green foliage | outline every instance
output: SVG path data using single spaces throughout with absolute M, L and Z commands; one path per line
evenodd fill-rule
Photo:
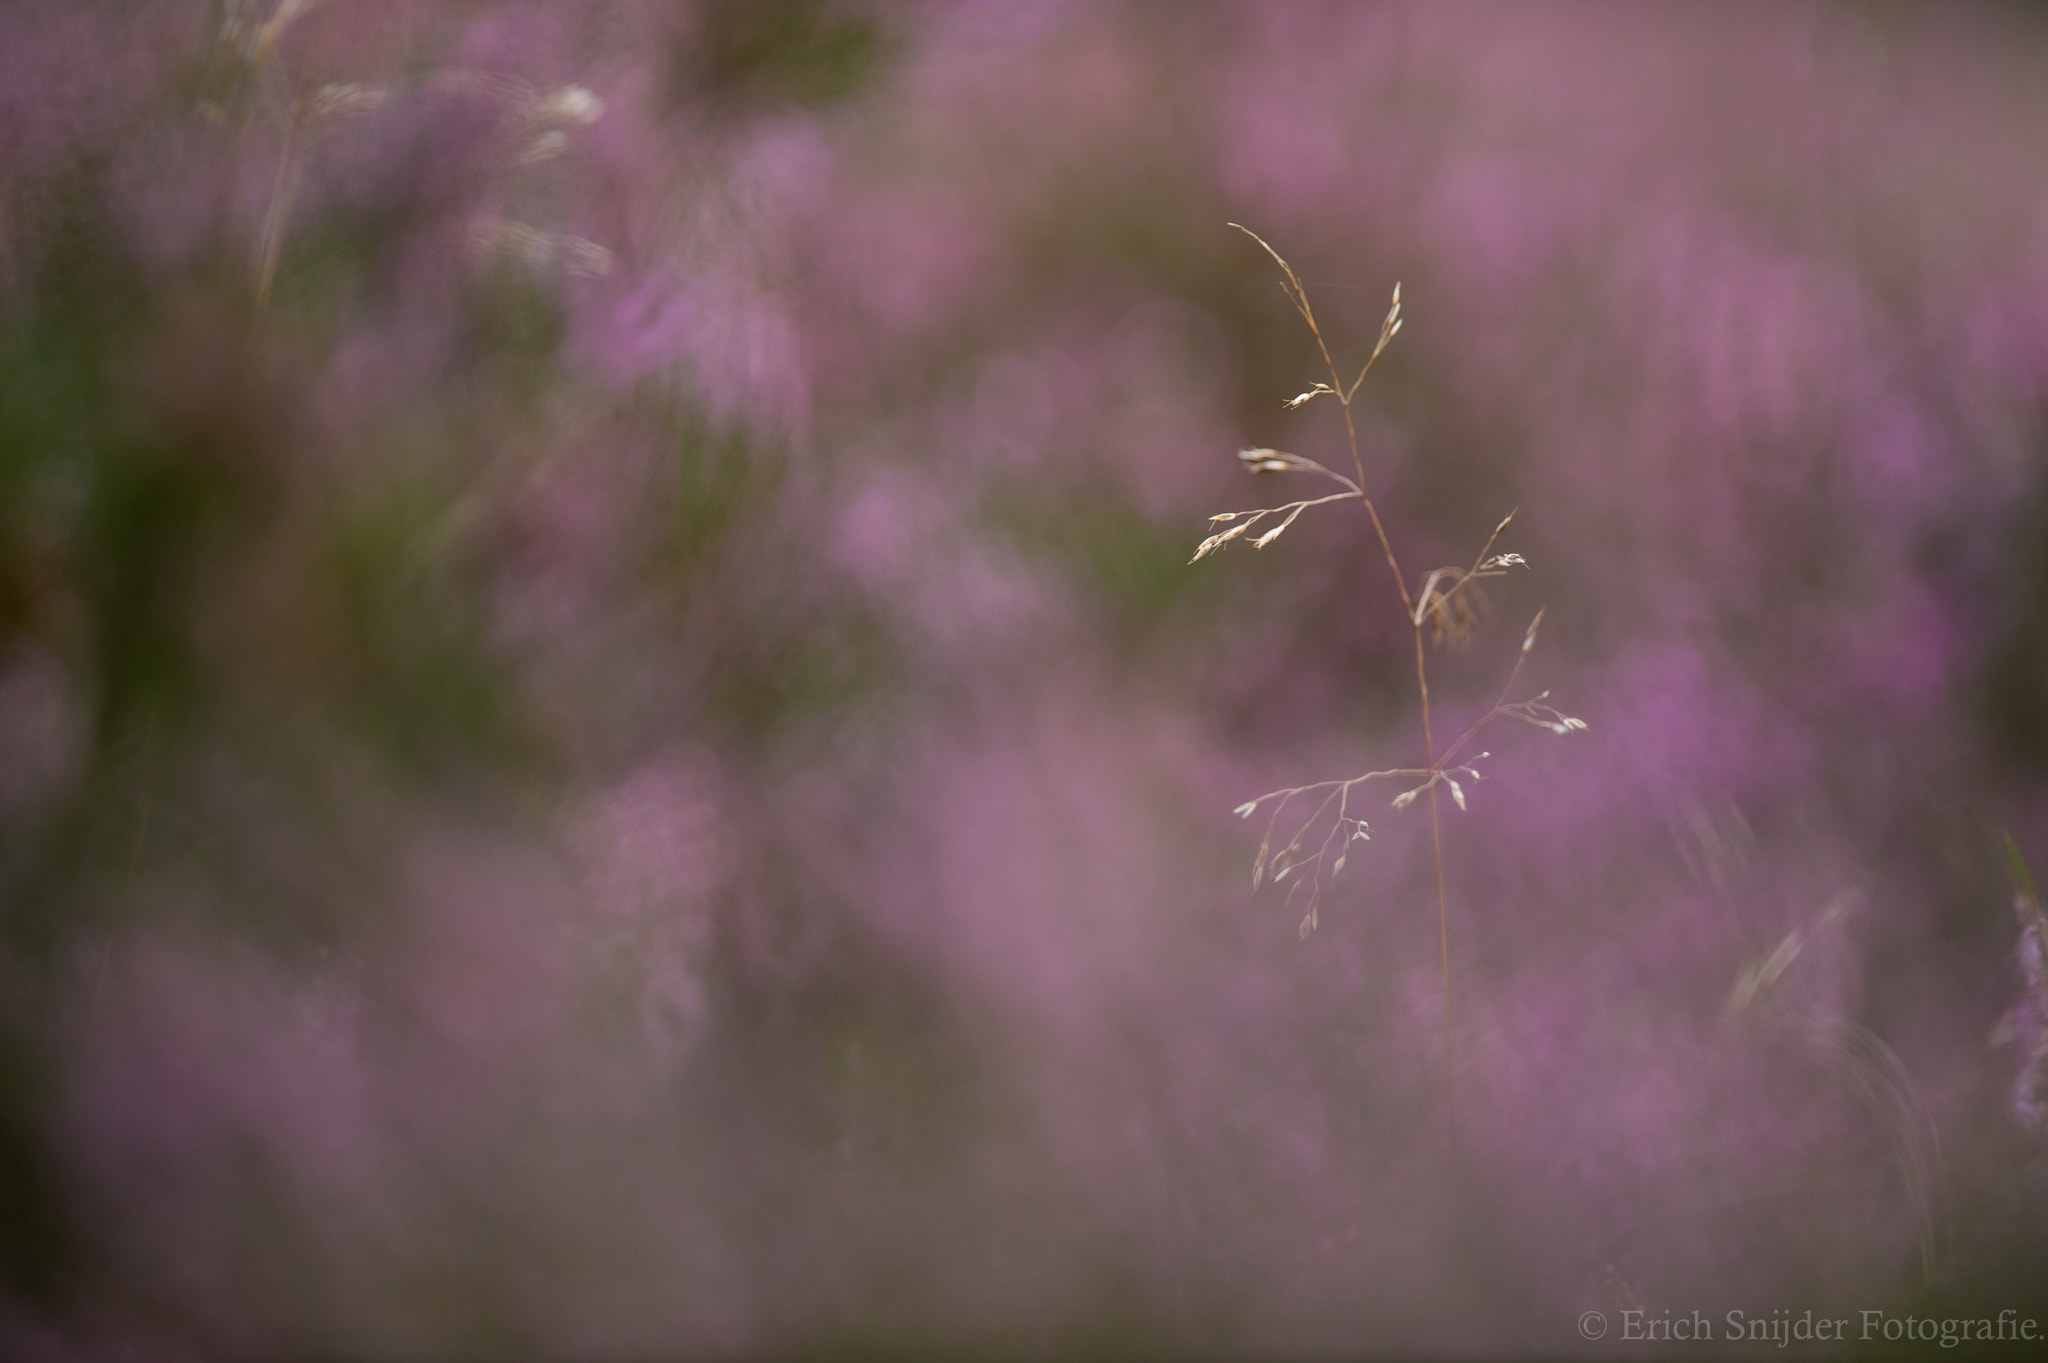
M 42 1133 L 39 1110 L 49 1103 L 55 1086 L 47 1059 L 24 1041 L 23 1032 L 10 1025 L 0 1027 L 0 1281 L 38 1298 L 53 1296 L 79 1267 L 80 1247 L 60 1189 L 59 1160 Z
M 101 751 L 118 742 L 144 713 L 170 723 L 193 709 L 201 690 L 193 631 L 195 599 L 203 575 L 231 548 L 234 527 L 259 508 L 265 479 L 253 454 L 257 419 L 236 407 L 251 394 L 232 373 L 232 361 L 206 357 L 184 385 L 170 377 L 180 357 L 168 346 L 143 339 L 167 320 L 149 308 L 126 260 L 97 231 L 88 191 L 80 190 L 43 260 L 36 287 L 0 337 L 0 607 L 8 624 L 74 653 L 94 680 L 93 735 Z
M 786 476 L 786 462 L 778 451 L 736 428 L 717 429 L 691 413 L 672 411 L 665 416 L 672 433 L 671 479 L 665 521 L 659 536 L 659 560 L 663 572 L 688 574 L 701 569 L 750 516 L 762 514 L 771 506 Z
M 498 261 L 470 289 L 464 314 L 470 353 L 478 357 L 478 368 L 500 382 L 499 397 L 515 409 L 527 406 L 547 388 L 564 335 L 560 304 L 530 271 L 508 261 Z
M 677 51 L 675 77 L 677 93 L 740 109 L 823 104 L 851 95 L 871 78 L 884 53 L 883 33 L 877 21 L 861 9 L 824 0 L 719 0 L 702 8 L 701 28 Z
M 493 762 L 518 755 L 522 746 L 501 664 L 486 638 L 487 574 L 476 546 L 465 543 L 455 494 L 423 478 L 397 481 L 361 494 L 341 515 L 332 532 L 330 565 L 346 632 L 345 696 L 355 715 L 401 767 L 423 773 L 454 760 Z
M 982 514 L 989 525 L 1028 553 L 1053 565 L 1082 589 L 1083 598 L 1110 608 L 1126 628 L 1151 626 L 1185 600 L 1217 591 L 1214 578 L 1187 574 L 1183 527 L 1164 525 L 1150 518 L 1113 489 L 1094 488 L 1063 494 L 1041 492 L 1028 485 L 1009 488 L 985 501 Z
M 759 742 L 804 725 L 806 721 L 843 722 L 861 713 L 860 702 L 878 698 L 895 667 L 885 634 L 868 621 L 833 617 L 822 618 L 815 627 L 734 653 L 710 701 L 707 717 L 714 731 Z

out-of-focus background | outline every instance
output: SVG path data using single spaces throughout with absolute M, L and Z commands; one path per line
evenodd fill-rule
M 1577 1351 L 1580 1313 L 1959 1316 L 2048 1315 L 2048 979 L 2030 873 L 2048 860 L 2048 26 L 2025 9 L 1877 3 L 1767 7 L 1273 5 L 17 0 L 0 11 L 0 1337 L 11 1357 L 592 1357 Z M 1511 700 L 1546 691 L 1585 733 L 1496 724 L 1465 813 L 1443 802 L 1457 1115 L 1447 1113 L 1430 813 L 1368 786 L 1371 828 L 1301 935 L 1302 899 L 1249 876 L 1263 828 L 1230 812 L 1268 789 L 1421 762 L 1411 636 L 1384 558 L 1356 506 L 1316 507 L 1275 544 L 1188 561 L 1211 516 L 1322 489 L 1240 469 L 1245 445 L 1350 465 L 1336 406 L 1281 406 L 1323 373 L 1271 260 L 1227 222 L 1254 227 L 1298 268 L 1340 365 L 1362 364 L 1398 279 L 1407 322 L 1356 398 L 1363 472 L 1409 575 L 1470 560 L 1497 521 L 1530 568 L 1494 582 L 1474 636 L 1430 657 L 1439 734 L 1486 710 L 1539 607 L 1548 613 Z

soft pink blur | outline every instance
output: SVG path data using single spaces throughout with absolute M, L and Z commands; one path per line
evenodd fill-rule
M 197 7 L 138 3 L 119 21 L 39 0 L 0 18 L 0 295 L 40 296 L 63 174 L 84 166 L 150 313 L 122 371 L 149 412 L 237 413 L 261 509 L 198 551 L 191 636 L 211 719 L 106 758 L 85 731 L 98 679 L 69 585 L 48 630 L 0 623 L 0 807 L 15 868 L 76 808 L 112 829 L 71 869 L 44 1019 L 53 1141 L 84 1268 L 0 1320 L 28 1349 L 222 1354 L 675 1356 L 815 1350 L 1572 1353 L 1582 1310 L 2026 1309 L 2020 1253 L 2043 1242 L 2041 942 L 2025 957 L 1999 835 L 2048 868 L 2041 734 L 2041 399 L 2048 376 L 2048 233 L 2039 24 L 1995 9 L 783 4 L 765 46 L 715 64 L 727 6 L 318 4 L 264 58 L 297 87 L 375 86 L 376 104 L 305 131 L 272 300 L 251 301 L 285 139 L 253 86 L 220 96 Z M 1275 544 L 1187 562 L 1211 514 L 1310 494 L 1238 471 L 1238 448 L 1272 445 L 1350 469 L 1334 404 L 1282 411 L 1321 363 L 1264 255 L 1226 221 L 1251 225 L 1300 271 L 1341 366 L 1361 362 L 1398 279 L 1406 325 L 1357 398 L 1364 475 L 1409 574 L 1468 560 L 1502 516 L 1531 569 L 1498 582 L 1475 640 L 1430 658 L 1439 737 L 1486 711 L 1539 607 L 1544 629 L 1515 686 L 1589 722 L 1570 737 L 1499 720 L 1466 813 L 1442 802 L 1457 1073 L 1449 1111 L 1429 811 L 1367 786 L 1360 842 L 1305 938 L 1283 887 L 1250 888 L 1263 822 L 1228 813 L 1262 791 L 1422 761 L 1408 628 L 1379 547 L 1354 506 L 1316 507 Z M 401 726 L 396 758 L 364 735 L 349 572 L 470 622 L 503 727 L 434 767 L 466 709 Z M 389 670 L 442 665 L 401 630 Z

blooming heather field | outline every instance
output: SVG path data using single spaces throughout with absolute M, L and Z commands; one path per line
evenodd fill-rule
M 284 0 L 16 0 L 0 8 L 0 1354 L 21 1359 L 1569 1355 L 1663 1318 L 1846 1317 L 1852 1350 L 1863 1317 L 2048 1321 L 2048 928 L 2030 879 L 2048 866 L 2048 21 L 2015 5 L 1652 6 Z M 1256 796 L 1383 768 L 1420 774 L 1351 790 L 1343 866 L 1292 867 Z M 1219 514 L 1343 490 L 1249 448 L 1309 459 L 1361 485 L 1387 536 L 1347 496 L 1189 562 Z M 1273 259 L 1236 222 L 1287 258 L 1347 385 L 1372 351 L 1398 280 L 1402 325 L 1353 397 L 1283 404 L 1331 374 Z M 1519 555 L 1427 621 L 1403 607 L 1516 513 L 1489 553 Z M 1480 772 L 1392 805 L 1495 699 L 1560 707 L 1501 717 L 1457 756 Z

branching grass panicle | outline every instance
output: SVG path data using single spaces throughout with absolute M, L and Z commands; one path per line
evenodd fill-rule
M 1243 450 L 1238 457 L 1248 473 L 1308 474 L 1337 485 L 1342 490 L 1253 510 L 1224 512 L 1210 519 L 1221 528 L 1200 542 L 1191 563 L 1246 537 L 1254 548 L 1267 548 L 1310 508 L 1350 501 L 1361 503 L 1389 568 L 1413 635 L 1423 746 L 1422 763 L 1272 791 L 1240 805 L 1235 812 L 1245 818 L 1271 806 L 1252 874 L 1253 887 L 1290 880 L 1286 903 L 1305 900 L 1299 935 L 1305 938 L 1318 927 L 1321 895 L 1343 871 L 1353 845 L 1370 838 L 1359 789 L 1372 781 L 1394 781 L 1405 786 L 1390 802 L 1398 811 L 1427 796 L 1435 874 L 1443 996 L 1444 1069 L 1447 1103 L 1454 1101 L 1454 1019 L 1438 789 L 1443 788 L 1461 811 L 1468 808 L 1464 782 L 1477 783 L 1487 751 L 1466 755 L 1470 743 L 1495 719 L 1511 717 L 1563 736 L 1587 726 L 1549 705 L 1547 691 L 1525 699 L 1509 700 L 1544 616 L 1538 610 L 1493 707 L 1442 749 L 1434 738 L 1424 632 L 1439 645 L 1460 646 L 1470 637 L 1480 614 L 1482 583 L 1528 566 L 1520 554 L 1494 550 L 1516 514 L 1510 510 L 1467 566 L 1433 568 L 1411 589 L 1368 487 L 1353 416 L 1353 402 L 1367 375 L 1403 325 L 1398 284 L 1370 355 L 1348 382 L 1339 369 L 1299 276 L 1280 253 L 1250 229 L 1231 223 L 1260 246 L 1282 271 L 1281 288 L 1312 334 L 1328 375 L 1284 404 L 1290 410 L 1326 396 L 1341 407 L 1352 471 L 1350 477 L 1304 456 L 1263 447 Z M 1281 848 L 1273 850 L 1276 829 L 1292 829 Z M 1292 808 L 1297 816 L 1284 826 L 1281 817 Z

